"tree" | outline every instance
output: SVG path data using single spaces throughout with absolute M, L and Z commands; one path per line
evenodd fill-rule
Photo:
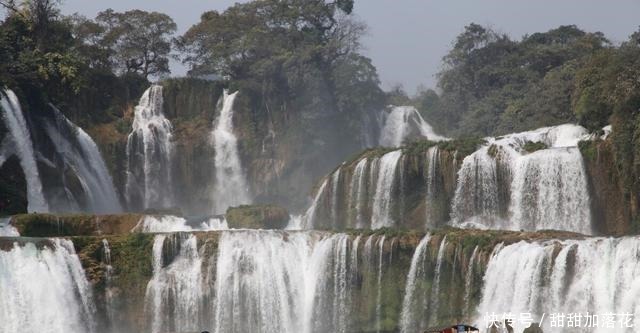
M 99 13 L 96 19 L 97 26 L 93 27 L 94 33 L 99 35 L 97 44 L 112 51 L 110 55 L 113 66 L 123 73 L 138 73 L 145 77 L 154 76 L 170 73 L 169 66 L 169 61 L 171 50 L 171 37 L 177 29 L 175 22 L 168 15 L 156 12 L 148 12 L 140 10 L 133 10 L 122 13 L 115 12 L 111 9 Z M 86 25 L 85 28 L 92 28 Z
M 216 73 L 238 79 L 264 77 L 284 72 L 290 74 L 284 80 L 298 80 L 300 74 L 299 69 L 311 64 L 325 72 L 341 57 L 346 56 L 359 48 L 358 40 L 364 29 L 363 25 L 354 21 L 348 16 L 353 6 L 353 0 L 345 0 L 327 3 L 323 0 L 267 0 L 236 4 L 222 13 L 212 11 L 202 14 L 200 22 L 192 27 L 181 37 L 177 40 L 178 47 L 187 54 L 182 60 L 191 66 L 191 72 L 198 74 Z

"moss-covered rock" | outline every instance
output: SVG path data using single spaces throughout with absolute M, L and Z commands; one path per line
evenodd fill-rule
M 287 210 L 281 207 L 273 205 L 244 205 L 237 207 L 230 207 L 227 211 L 225 217 L 230 228 L 239 229 L 284 229 L 287 225 L 289 221 L 289 214 Z
M 11 223 L 23 237 L 53 237 L 76 236 L 91 236 L 108 235 L 127 234 L 135 227 L 142 217 L 141 215 L 135 214 L 105 215 L 96 215 L 82 214 L 66 215 L 44 214 L 23 214 L 11 216 Z

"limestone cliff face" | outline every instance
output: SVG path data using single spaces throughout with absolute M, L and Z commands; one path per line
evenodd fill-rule
M 624 184 L 620 171 L 616 165 L 613 145 L 610 140 L 586 141 L 579 144 L 589 177 L 592 213 L 597 232 L 606 235 L 623 235 L 634 234 L 640 231 L 638 224 L 638 208 L 636 204 L 638 194 L 628 190 L 628 184 Z

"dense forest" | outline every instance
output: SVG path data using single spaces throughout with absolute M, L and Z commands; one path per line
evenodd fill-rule
M 27 112 L 44 112 L 37 106 L 53 103 L 78 125 L 92 127 L 102 123 L 116 123 L 126 133 L 129 121 L 126 112 L 152 80 L 165 78 L 170 74 L 169 59 L 178 59 L 188 65 L 192 77 L 220 77 L 224 84 L 243 91 L 250 99 L 251 123 L 244 124 L 246 132 L 269 133 L 264 124 L 275 119 L 284 119 L 305 130 L 292 136 L 308 143 L 331 137 L 335 142 L 324 145 L 333 153 L 345 142 L 352 140 L 351 133 L 362 133 L 368 116 L 388 104 L 411 104 L 417 107 L 426 120 L 450 136 L 483 137 L 569 122 L 579 123 L 594 132 L 611 123 L 616 164 L 630 189 L 638 187 L 640 179 L 640 30 L 619 45 L 611 42 L 601 32 L 586 32 L 572 24 L 525 36 L 518 40 L 474 23 L 469 24 L 453 42 L 451 50 L 445 56 L 435 89 L 422 89 L 414 96 L 408 96 L 400 87 L 384 93 L 374 64 L 361 52 L 360 40 L 367 26 L 353 17 L 354 3 L 348 0 L 327 2 L 323 0 L 254 1 L 235 5 L 222 12 L 213 11 L 202 13 L 201 20 L 180 36 L 176 36 L 176 24 L 169 15 L 136 10 L 119 13 L 109 9 L 92 18 L 62 15 L 57 0 L 22 1 L 0 1 L 5 13 L 0 30 L 0 85 L 13 90 L 29 104 Z

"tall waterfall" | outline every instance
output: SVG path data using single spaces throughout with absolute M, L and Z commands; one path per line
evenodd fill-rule
M 439 141 L 446 140 L 446 138 L 435 133 L 431 125 L 426 122 L 415 107 L 409 106 L 394 106 L 386 117 L 381 133 L 380 140 L 380 145 L 387 147 L 399 147 L 408 139 L 412 137 L 421 137 L 433 141 Z
M 37 165 L 32 141 L 28 126 L 23 114 L 17 97 L 14 92 L 7 89 L 4 93 L 0 92 L 1 97 L 0 102 L 3 111 L 2 113 L 11 138 L 15 146 L 15 149 L 20 161 L 27 183 L 28 212 L 48 212 L 49 208 L 43 194 L 43 188 Z
M 391 227 L 395 225 L 391 215 L 393 193 L 392 193 L 396 178 L 396 169 L 399 161 L 402 156 L 402 151 L 397 150 L 388 153 L 382 156 L 379 161 L 377 181 L 372 210 L 372 228 L 375 229 L 385 227 Z
M 163 115 L 163 102 L 162 87 L 158 85 L 153 85 L 145 91 L 135 109 L 134 120 L 132 126 L 132 131 L 127 138 L 127 178 L 125 192 L 130 208 L 146 209 L 151 208 L 170 208 L 173 204 L 171 181 L 172 126 L 169 120 Z
M 225 90 L 223 94 L 222 107 L 211 136 L 212 142 L 215 148 L 215 187 L 212 194 L 213 204 L 213 213 L 224 213 L 228 207 L 237 205 L 250 203 L 251 199 L 241 164 L 237 144 L 237 139 L 233 131 L 233 105 L 238 92 L 230 94 Z
M 20 245 L 16 243 L 9 250 L 0 250 L 0 310 L 0 333 L 28 332 L 59 332 L 82 333 L 95 331 L 93 316 L 95 311 L 92 299 L 90 286 L 71 242 L 66 240 L 50 240 L 52 244 L 41 247 L 31 243 Z
M 51 106 L 55 115 L 55 122 L 46 122 L 44 126 L 45 131 L 53 143 L 55 149 L 64 160 L 66 166 L 73 170 L 81 185 L 87 202 L 86 210 L 100 214 L 121 212 L 122 210 L 113 182 L 98 147 L 91 137 L 81 128 L 72 123 L 55 107 Z
M 426 199 L 425 208 L 426 206 L 426 225 L 433 228 L 436 224 L 436 207 L 435 203 L 437 194 L 441 190 L 438 186 L 440 185 L 437 180 L 437 173 L 439 165 L 440 150 L 436 145 L 427 151 L 427 159 L 428 163 Z
M 482 300 L 477 312 L 477 322 L 482 323 L 485 313 L 531 313 L 535 323 L 539 322 L 543 313 L 580 313 L 584 316 L 588 312 L 603 317 L 599 327 L 591 329 L 595 332 L 610 332 L 612 328 L 606 328 L 604 318 L 607 314 L 621 314 L 630 313 L 636 321 L 640 312 L 640 264 L 637 257 L 640 252 L 640 239 L 632 237 L 613 239 L 594 238 L 585 240 L 557 241 L 538 243 L 521 242 L 496 249 L 486 269 L 482 294 Z M 544 332 L 564 332 L 570 330 L 565 327 L 551 327 L 549 317 L 542 322 Z M 516 319 L 515 332 L 520 333 L 524 328 Z M 623 332 L 632 332 L 636 329 L 627 328 L 619 330 Z M 618 323 L 619 317 L 615 317 L 615 328 L 620 327 Z
M 592 230 L 586 172 L 576 143 L 586 136 L 586 129 L 573 125 L 561 125 L 527 132 L 512 134 L 499 138 L 487 138 L 487 144 L 465 158 L 458 174 L 457 188 L 452 205 L 453 224 L 470 225 L 500 229 L 527 230 L 555 229 L 580 232 L 589 234 Z M 543 145 L 541 150 L 530 152 L 525 151 L 528 144 Z

